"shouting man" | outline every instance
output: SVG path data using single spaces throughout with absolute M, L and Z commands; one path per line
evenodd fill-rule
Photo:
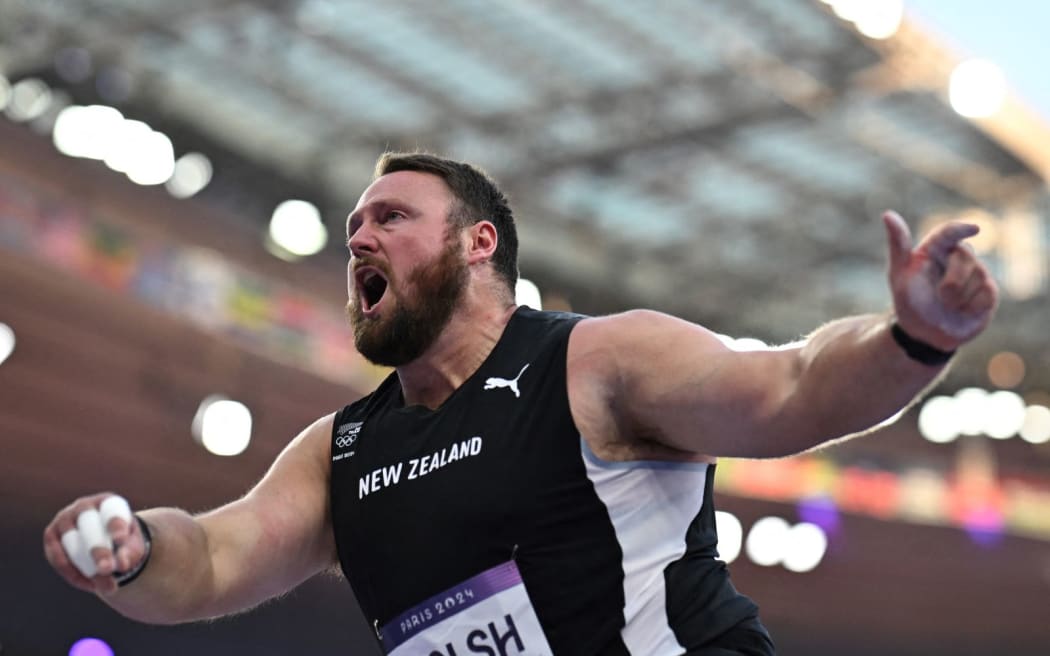
M 107 492 L 79 499 L 58 513 L 43 535 L 46 556 L 62 577 L 128 616 L 145 622 L 174 623 L 219 616 L 251 607 L 334 565 L 340 566 L 387 654 L 766 655 L 775 652 L 753 602 L 735 590 L 718 553 L 711 491 L 716 457 L 778 458 L 867 430 L 905 407 L 940 374 L 955 350 L 985 329 L 997 305 L 997 288 L 984 266 L 963 243 L 977 228 L 956 222 L 941 226 L 914 247 L 904 220 L 890 212 L 885 216 L 893 312 L 838 319 L 791 347 L 750 352 L 733 352 L 705 328 L 658 312 L 638 310 L 600 318 L 516 308 L 517 241 L 512 213 L 504 196 L 487 176 L 470 165 L 419 153 L 385 155 L 347 222 L 349 314 L 357 349 L 367 358 L 395 370 L 373 393 L 310 425 L 284 449 L 264 478 L 244 497 L 200 516 L 165 507 L 132 514 L 123 499 Z

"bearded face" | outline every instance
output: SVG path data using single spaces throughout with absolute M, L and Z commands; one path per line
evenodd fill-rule
M 365 290 L 365 294 L 379 294 L 369 305 L 375 305 L 386 296 L 387 306 L 379 315 L 366 316 L 362 307 L 362 294 L 352 294 L 347 309 L 353 331 L 356 348 L 364 357 L 375 364 L 394 367 L 405 365 L 420 357 L 434 342 L 448 323 L 462 296 L 467 282 L 469 270 L 454 229 L 446 234 L 445 247 L 429 261 L 420 263 L 408 273 L 403 283 L 397 287 L 390 271 L 382 269 L 387 281 L 383 289 Z M 377 263 L 369 263 L 374 267 L 381 268 Z

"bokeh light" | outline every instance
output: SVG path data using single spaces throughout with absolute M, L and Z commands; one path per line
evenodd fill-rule
M 1005 77 L 997 65 L 990 61 L 982 59 L 970 59 L 959 64 L 951 74 L 949 84 L 949 101 L 953 109 L 962 116 L 973 118 L 979 118 L 991 116 L 1001 108 L 1006 96 L 1007 87 Z
M 149 125 L 143 122 L 135 120 L 124 120 L 115 126 L 111 135 L 112 141 L 107 147 L 103 161 L 112 170 L 123 173 L 134 169 L 140 156 L 139 149 L 141 144 L 152 131 Z
M 129 163 L 130 168 L 125 173 L 132 182 L 146 186 L 163 184 L 170 178 L 174 171 L 175 162 L 174 157 L 174 148 L 170 139 L 164 134 L 150 129 L 133 148 L 133 155 Z
M 1016 387 L 1023 381 L 1026 371 L 1024 360 L 1018 354 L 1007 351 L 1003 351 L 994 355 L 989 360 L 987 367 L 987 374 L 992 384 L 999 388 L 1007 389 Z
M 1007 439 L 1017 434 L 1021 429 L 1025 420 L 1026 408 L 1024 400 L 1016 392 L 1001 390 L 989 394 L 984 402 L 984 433 L 993 439 Z
M 72 645 L 69 651 L 69 656 L 114 656 L 113 650 L 107 643 L 100 639 L 94 638 L 83 638 Z
M 799 517 L 802 521 L 816 525 L 823 529 L 827 534 L 836 534 L 841 524 L 841 516 L 838 508 L 832 499 L 827 496 L 811 496 L 799 501 L 796 508 Z
M 0 74 L 0 111 L 5 110 L 10 100 L 11 92 L 11 87 L 9 82 L 6 77 Z
M 715 511 L 715 520 L 718 537 L 718 547 L 719 557 L 728 564 L 735 561 L 741 550 L 743 539 L 743 530 L 742 525 L 738 518 L 731 513 L 723 511 Z
M 16 344 L 16 339 L 14 331 L 10 326 L 4 323 L 0 323 L 0 364 L 6 361 L 13 351 Z
M 68 156 L 101 160 L 112 169 L 125 174 L 129 180 L 141 185 L 155 185 L 164 183 L 173 175 L 175 167 L 174 150 L 171 139 L 140 121 L 127 119 L 115 108 L 103 105 L 78 106 L 72 105 L 62 109 L 56 117 L 52 135 L 53 143 L 59 151 Z
M 754 351 L 767 350 L 770 346 L 761 339 L 750 337 L 745 337 L 735 338 L 731 336 L 723 334 L 716 334 L 719 340 L 729 348 L 735 351 Z
M 1001 542 L 1004 536 L 1004 519 L 1001 512 L 994 508 L 984 507 L 969 510 L 963 518 L 964 529 L 969 537 L 977 544 L 985 547 L 989 547 Z
M 249 409 L 243 404 L 218 395 L 212 395 L 202 401 L 194 418 L 192 427 L 194 438 L 198 441 L 211 453 L 222 456 L 233 456 L 242 453 L 248 446 L 251 436 L 252 418 Z
M 799 573 L 811 571 L 820 563 L 826 553 L 828 542 L 824 531 L 817 525 L 806 522 L 802 522 L 788 529 L 786 544 L 783 557 L 783 566 L 788 570 Z
M 923 405 L 918 416 L 918 428 L 923 437 L 932 443 L 947 443 L 956 439 L 960 432 L 959 418 L 955 412 L 955 399 L 945 396 L 936 396 L 929 398 Z
M 1032 444 L 1042 444 L 1050 442 L 1050 408 L 1040 405 L 1031 405 L 1026 408 L 1023 424 L 1019 432 L 1021 439 Z
M 11 87 L 5 111 L 9 118 L 15 121 L 24 122 L 31 121 L 42 115 L 51 104 L 52 93 L 50 87 L 44 82 L 37 78 L 25 78 L 14 83 Z
M 858 6 L 853 19 L 857 29 L 861 34 L 874 39 L 886 39 L 897 33 L 902 22 L 904 11 L 903 0 L 865 0 L 858 2 L 854 1 Z
M 210 161 L 205 155 L 195 152 L 190 152 L 184 154 L 175 161 L 173 174 L 165 184 L 170 194 L 177 198 L 189 198 L 203 190 L 211 181 L 213 174 L 213 167 Z
M 519 278 L 516 284 L 515 290 L 516 304 L 520 305 L 524 305 L 537 310 L 542 310 L 542 297 L 539 288 L 531 281 L 524 278 Z
M 52 135 L 53 142 L 57 149 L 67 156 L 100 160 L 104 160 L 109 150 L 112 134 L 119 130 L 125 118 L 117 109 L 102 105 L 93 105 L 85 106 L 73 105 L 63 109 L 57 116 Z
M 828 0 L 827 4 L 831 6 L 835 14 L 844 20 L 852 21 L 857 19 L 863 11 L 863 5 L 868 0 Z
M 874 39 L 886 39 L 894 35 L 899 29 L 903 19 L 904 9 L 903 0 L 822 0 L 825 4 L 830 5 L 835 14 L 844 20 L 853 22 L 856 28 L 861 34 Z
M 954 396 L 954 403 L 953 407 L 958 423 L 958 431 L 965 435 L 979 435 L 983 433 L 985 425 L 985 411 L 988 392 L 984 389 L 973 387 L 959 389 Z
M 302 200 L 288 200 L 279 204 L 273 212 L 269 229 L 269 235 L 274 244 L 296 257 L 313 255 L 321 250 L 327 242 L 328 235 L 319 211 L 313 204 Z
M 1008 439 L 1019 433 L 1025 424 L 1027 415 L 1025 399 L 1015 392 L 1008 390 L 988 391 L 978 388 L 965 388 L 958 391 L 953 397 L 941 396 L 930 397 L 923 405 L 918 416 L 918 429 L 925 439 L 937 443 L 946 443 L 954 440 L 960 435 L 982 435 L 995 439 Z
M 743 338 L 736 338 L 733 342 L 732 349 L 739 351 L 756 351 L 768 349 L 768 344 L 757 338 L 745 337 Z
M 768 567 L 780 563 L 784 558 L 790 527 L 787 521 L 779 517 L 767 516 L 756 521 L 749 532 L 745 545 L 745 550 L 748 556 L 755 564 Z

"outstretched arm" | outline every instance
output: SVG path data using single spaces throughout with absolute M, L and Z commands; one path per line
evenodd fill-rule
M 329 454 L 332 416 L 326 416 L 307 428 L 287 446 L 261 481 L 244 497 L 198 517 L 174 508 L 151 509 L 137 513 L 148 526 L 152 536 L 152 553 L 140 576 L 124 587 L 118 587 L 112 572 L 131 570 L 143 558 L 144 542 L 137 525 L 114 517 L 108 527 L 117 550 L 97 548 L 92 553 L 99 573 L 88 579 L 73 566 L 62 546 L 60 537 L 76 525 L 78 514 L 97 505 L 109 494 L 95 495 L 78 500 L 57 514 L 44 533 L 45 555 L 60 575 L 77 588 L 97 593 L 101 599 L 126 616 L 145 622 L 169 624 L 219 616 L 247 609 L 288 590 L 336 562 L 328 499 Z
M 827 324 L 798 345 L 760 351 L 738 352 L 730 350 L 714 334 L 699 326 L 655 312 L 641 311 L 582 321 L 571 336 L 569 351 L 569 383 L 574 415 L 588 438 L 622 443 L 641 440 L 659 443 L 686 452 L 718 456 L 773 457 L 796 453 L 837 438 L 863 431 L 898 412 L 939 376 L 944 366 L 925 364 L 910 357 L 890 333 L 894 320 L 907 335 L 940 351 L 952 351 L 980 333 L 990 320 L 997 302 L 997 289 L 987 270 L 961 241 L 976 233 L 976 227 L 958 223 L 942 225 L 914 248 L 905 223 L 894 213 L 883 216 L 889 242 L 889 281 L 894 303 L 894 314 L 856 316 Z

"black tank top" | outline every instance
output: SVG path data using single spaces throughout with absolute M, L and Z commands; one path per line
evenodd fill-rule
M 734 590 L 717 555 L 711 489 L 714 465 L 602 462 L 587 449 L 571 417 L 565 380 L 568 336 L 581 316 L 518 308 L 483 365 L 436 410 L 404 406 L 398 375 L 392 374 L 374 392 L 336 413 L 333 429 L 331 484 L 332 516 L 340 564 L 367 618 L 378 627 L 417 603 L 508 560 L 514 560 L 552 651 L 559 655 L 682 653 L 757 615 L 757 607 Z

